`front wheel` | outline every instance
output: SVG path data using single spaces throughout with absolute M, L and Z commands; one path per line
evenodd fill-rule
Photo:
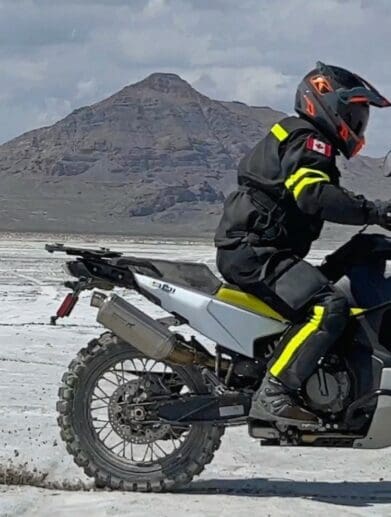
M 168 396 L 190 393 L 207 393 L 207 388 L 197 367 L 169 365 L 142 356 L 135 348 L 108 332 L 89 343 L 87 348 L 82 349 L 71 363 L 62 380 L 57 407 L 59 414 L 58 423 L 68 451 L 74 458 L 75 463 L 89 476 L 94 477 L 97 486 L 136 491 L 157 491 L 170 490 L 189 483 L 213 458 L 214 452 L 219 448 L 224 427 L 205 424 L 193 424 L 189 426 L 172 426 L 152 418 L 154 404 Z

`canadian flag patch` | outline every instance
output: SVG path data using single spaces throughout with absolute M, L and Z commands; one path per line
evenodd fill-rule
M 327 157 L 331 157 L 332 153 L 332 146 L 320 140 L 313 137 L 308 137 L 307 140 L 306 144 L 306 148 L 313 151 L 326 156 Z

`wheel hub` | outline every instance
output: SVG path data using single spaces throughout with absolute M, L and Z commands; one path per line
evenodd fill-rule
M 163 439 L 168 433 L 170 428 L 170 424 L 153 424 L 145 422 L 152 417 L 146 408 L 142 403 L 146 401 L 148 397 L 143 381 L 139 379 L 134 379 L 118 387 L 111 396 L 108 406 L 108 415 L 113 429 L 122 439 L 135 444 L 146 444 L 154 441 Z

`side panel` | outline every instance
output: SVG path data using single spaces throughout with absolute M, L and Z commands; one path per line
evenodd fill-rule
M 160 300 L 162 308 L 168 312 L 177 314 L 186 319 L 191 327 L 213 341 L 220 344 L 229 349 L 249 357 L 253 357 L 253 343 L 256 338 L 282 333 L 286 328 L 286 324 L 256 314 L 217 300 L 211 296 L 195 291 L 157 280 L 147 276 L 135 274 L 136 280 L 139 286 Z
M 353 446 L 354 448 L 371 449 L 377 449 L 391 446 L 391 397 L 387 396 L 379 396 L 375 412 L 366 437 L 355 441 Z M 385 389 L 391 389 L 391 368 L 385 368 L 382 372 L 381 383 L 380 388 Z

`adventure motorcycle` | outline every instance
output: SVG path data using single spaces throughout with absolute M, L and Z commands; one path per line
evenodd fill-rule
M 71 289 L 53 320 L 70 315 L 82 290 L 98 288 L 92 295 L 91 305 L 98 309 L 97 320 L 108 330 L 80 351 L 62 378 L 57 407 L 62 438 L 74 460 L 99 486 L 125 490 L 154 491 L 170 490 L 187 483 L 211 461 L 226 427 L 247 424 L 250 436 L 259 439 L 264 446 L 307 446 L 367 448 L 378 448 L 391 446 L 391 280 L 386 271 L 386 261 L 391 259 L 391 239 L 381 235 L 360 234 L 325 260 L 322 270 L 351 301 L 352 317 L 345 334 L 319 363 L 317 371 L 307 380 L 301 391 L 301 403 L 320 418 L 318 424 L 287 425 L 277 422 L 264 422 L 248 418 L 253 393 L 259 386 L 278 342 L 290 324 L 261 300 L 230 285 L 223 284 L 205 264 L 128 257 L 106 249 L 97 250 L 67 247 L 59 244 L 45 246 L 49 252 L 61 252 L 76 257 L 66 265 L 67 271 L 78 280 L 64 284 Z M 108 296 L 101 292 L 115 287 L 131 289 L 172 315 L 156 320 L 115 293 Z M 188 339 L 174 330 L 181 325 L 187 325 L 216 344 L 215 353 L 211 354 L 194 336 Z

